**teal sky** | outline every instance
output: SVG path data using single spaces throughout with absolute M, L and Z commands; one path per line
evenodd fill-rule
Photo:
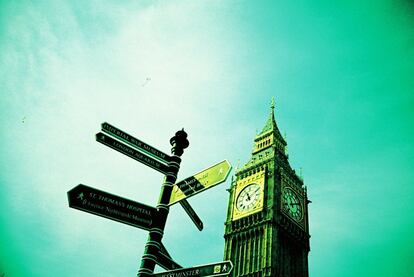
M 189 135 L 190 146 L 184 154 L 179 180 L 224 159 L 235 165 L 248 161 L 255 132 L 263 127 L 268 116 L 271 97 L 276 97 L 276 118 L 282 133 L 286 132 L 291 166 L 302 169 L 310 200 L 311 251 L 309 257 L 310 277 L 387 276 L 414 276 L 414 77 L 414 5 L 409 1 L 378 0 L 374 1 L 230 1 L 36 1 L 0 1 L 0 179 L 0 273 L 7 277 L 36 276 L 135 276 L 147 236 L 145 231 L 68 208 L 66 192 L 81 183 L 150 205 L 156 205 L 162 175 L 96 142 L 94 136 L 102 122 L 106 121 L 164 151 L 169 152 L 169 139 L 178 129 L 185 128 Z M 172 207 L 168 221 L 164 242 L 174 259 L 184 267 L 220 261 L 223 254 L 228 182 L 194 197 L 189 201 L 204 222 L 205 229 L 200 233 L 180 207 Z

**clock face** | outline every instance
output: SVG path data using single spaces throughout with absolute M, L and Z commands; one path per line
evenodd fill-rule
M 295 220 L 298 221 L 302 220 L 303 216 L 303 210 L 302 205 L 297 194 L 292 190 L 290 188 L 286 188 L 284 189 L 283 200 L 283 205 L 284 209 L 288 214 L 291 217 Z
M 239 194 L 236 201 L 236 207 L 238 211 L 243 212 L 247 212 L 253 210 L 256 206 L 260 199 L 261 195 L 261 188 L 258 184 L 252 183 L 254 184 L 247 185 Z

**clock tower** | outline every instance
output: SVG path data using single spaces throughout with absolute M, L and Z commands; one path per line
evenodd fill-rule
M 302 180 L 290 166 L 286 149 L 287 143 L 280 133 L 274 117 L 274 101 L 272 101 L 270 115 L 263 129 L 255 138 L 251 158 L 243 167 L 237 169 L 229 190 L 230 194 L 224 237 L 225 241 L 224 260 L 231 260 L 234 265 L 231 277 L 251 276 L 294 277 L 308 277 L 309 232 L 308 223 L 308 201 L 306 188 Z

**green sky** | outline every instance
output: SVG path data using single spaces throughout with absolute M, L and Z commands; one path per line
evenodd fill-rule
M 155 205 L 162 179 L 160 174 L 95 142 L 94 136 L 104 120 L 165 151 L 169 152 L 169 138 L 183 126 L 189 135 L 190 146 L 184 154 L 179 180 L 226 158 L 235 166 L 248 160 L 255 132 L 263 127 L 268 116 L 271 97 L 276 97 L 276 118 L 282 133 L 286 131 L 291 165 L 298 170 L 302 168 L 310 199 L 311 252 L 309 257 L 310 277 L 387 276 L 411 277 L 414 273 L 414 108 L 414 5 L 409 1 L 359 1 L 36 1 L 0 1 L 0 154 L 0 273 L 8 277 L 33 276 L 136 276 L 147 232 L 68 208 L 66 192 L 81 183 L 150 205 Z M 216 262 L 223 258 L 224 237 L 228 182 L 189 200 L 206 226 L 200 233 L 179 207 L 172 207 L 167 224 L 165 244 L 176 261 L 184 266 Z

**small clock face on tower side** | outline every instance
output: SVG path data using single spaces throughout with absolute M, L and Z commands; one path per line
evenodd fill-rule
M 302 220 L 303 216 L 303 210 L 302 205 L 296 193 L 292 190 L 288 188 L 284 188 L 283 199 L 283 205 L 285 210 L 289 215 L 291 217 L 295 220 L 298 221 Z
M 238 211 L 243 212 L 247 212 L 253 210 L 256 206 L 261 196 L 261 188 L 258 184 L 252 183 L 254 184 L 247 185 L 239 194 L 236 201 L 236 207 Z

